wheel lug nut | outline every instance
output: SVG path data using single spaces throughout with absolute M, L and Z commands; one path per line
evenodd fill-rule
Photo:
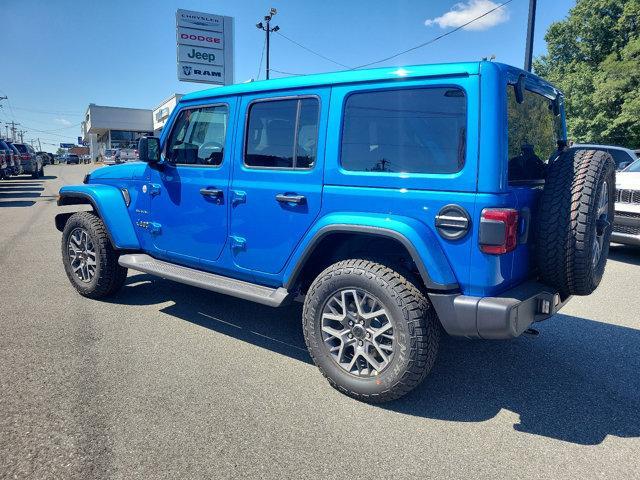
M 349 339 L 352 339 L 353 338 L 353 334 L 350 333 L 348 336 Z
M 360 340 L 358 343 L 359 346 L 363 346 L 363 341 Z
M 369 338 L 371 337 L 371 334 L 368 332 L 367 331 L 366 337 Z
M 350 321 L 348 322 L 349 326 L 353 326 L 353 321 Z

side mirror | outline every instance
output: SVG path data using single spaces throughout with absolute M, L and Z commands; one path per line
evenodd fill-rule
M 158 163 L 160 160 L 160 155 L 161 151 L 160 146 L 160 140 L 156 137 L 142 137 L 139 141 L 138 147 L 139 157 L 140 160 L 147 163 Z

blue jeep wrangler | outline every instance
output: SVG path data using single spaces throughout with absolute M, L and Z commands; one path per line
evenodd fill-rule
M 472 338 L 507 339 L 522 335 L 532 324 L 554 315 L 572 295 L 589 295 L 599 284 L 606 262 L 613 215 L 614 162 L 605 151 L 567 149 L 563 96 L 556 88 L 531 73 L 498 63 L 479 62 L 377 69 L 313 75 L 228 86 L 183 96 L 160 136 L 140 139 L 140 162 L 95 170 L 81 184 L 61 188 L 58 205 L 90 204 L 94 211 L 58 214 L 55 225 L 62 233 L 62 255 L 67 276 L 80 294 L 93 299 L 117 293 L 131 269 L 275 307 L 304 298 L 303 331 L 311 357 L 333 386 L 356 398 L 372 402 L 392 400 L 410 391 L 427 375 L 435 361 L 441 333 Z

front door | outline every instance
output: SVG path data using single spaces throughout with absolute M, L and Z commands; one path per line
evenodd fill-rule
M 229 192 L 230 164 L 232 133 L 232 120 L 236 102 L 234 98 L 230 101 L 216 100 L 215 104 L 182 108 L 175 119 L 172 129 L 164 143 L 162 164 L 153 168 L 149 184 L 145 186 L 150 197 L 150 218 L 154 220 L 147 226 L 152 236 L 155 254 L 170 261 L 196 266 L 203 260 L 210 262 L 217 260 L 222 252 L 228 232 L 227 211 Z
M 243 121 L 236 134 L 238 148 L 234 154 L 235 165 L 232 184 L 231 226 L 230 231 L 234 262 L 240 267 L 258 272 L 274 274 L 282 270 L 292 252 L 320 212 L 323 180 L 324 136 L 328 106 L 329 88 L 310 91 L 282 92 L 243 97 L 241 110 Z

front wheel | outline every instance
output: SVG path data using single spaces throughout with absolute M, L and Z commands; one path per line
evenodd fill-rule
M 350 396 L 365 401 L 375 403 L 393 400 L 405 395 L 419 384 L 433 367 L 437 354 L 439 342 L 438 320 L 428 300 L 418 287 L 399 273 L 382 264 L 367 260 L 352 259 L 339 262 L 327 268 L 313 281 L 305 300 L 303 314 L 303 333 L 312 359 L 333 387 Z
M 81 295 L 94 299 L 108 296 L 119 290 L 124 284 L 127 274 L 127 269 L 118 264 L 118 254 L 113 248 L 109 239 L 106 228 L 101 219 L 91 212 L 80 212 L 72 215 L 68 220 L 63 231 L 61 247 L 64 267 L 67 275 L 72 284 Z

